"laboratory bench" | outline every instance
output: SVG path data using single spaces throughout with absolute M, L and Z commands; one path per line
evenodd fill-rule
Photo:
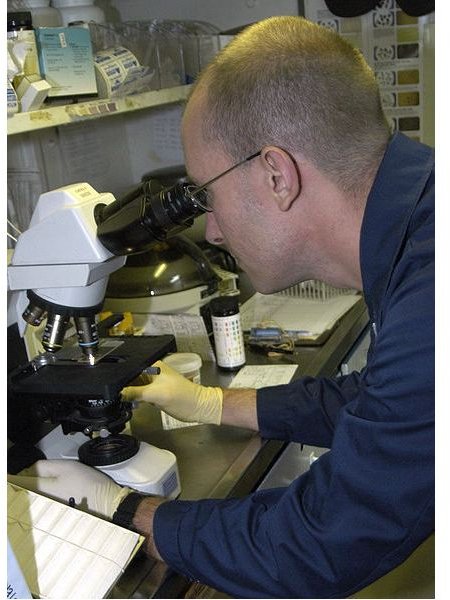
M 134 411 L 131 426 L 132 433 L 139 439 L 173 452 L 177 458 L 182 490 L 179 498 L 186 500 L 214 498 L 240 497 L 250 493 L 259 487 L 286 451 L 290 445 L 280 441 L 263 439 L 255 432 L 230 426 L 198 425 L 163 431 L 158 411 L 150 405 L 143 405 Z M 326 341 L 320 346 L 297 347 L 295 354 L 281 354 L 274 357 L 246 350 L 247 364 L 253 365 L 276 364 L 298 364 L 294 378 L 305 375 L 314 376 L 335 376 L 351 350 L 367 330 L 368 316 L 365 304 L 362 297 L 340 320 Z M 110 594 L 109 598 L 224 598 L 228 597 L 206 586 L 188 580 L 161 563 L 147 558 L 143 552 L 138 552 Z M 234 375 L 219 370 L 214 363 L 204 363 L 201 372 L 202 384 L 228 387 Z

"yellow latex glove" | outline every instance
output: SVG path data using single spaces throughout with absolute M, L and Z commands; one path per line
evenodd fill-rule
M 149 402 L 175 418 L 187 422 L 196 422 L 214 424 L 220 424 L 222 415 L 223 393 L 221 387 L 207 387 L 194 383 L 161 361 L 157 361 L 153 366 L 161 368 L 160 374 L 151 377 L 147 376 L 142 378 L 140 382 L 144 385 L 133 385 L 122 389 L 122 396 L 124 400 Z
M 119 504 L 132 490 L 126 487 L 122 487 L 116 483 L 108 476 L 94 468 L 75 460 L 63 459 L 39 460 L 29 468 L 22 471 L 17 475 L 8 475 L 8 482 L 21 487 L 44 495 L 68 505 L 69 498 L 73 497 L 77 508 L 104 518 L 111 519 Z

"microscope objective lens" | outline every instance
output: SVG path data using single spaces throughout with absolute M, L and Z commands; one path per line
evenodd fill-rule
M 95 363 L 95 356 L 98 352 L 99 340 L 97 327 L 94 316 L 78 316 L 74 318 L 76 327 L 79 345 L 84 355 L 88 358 L 89 364 L 94 365 Z
M 55 352 L 62 347 L 67 326 L 69 319 L 67 315 L 53 314 L 49 314 L 48 317 L 42 340 L 43 347 L 50 352 Z
M 38 326 L 42 321 L 46 314 L 46 310 L 30 302 L 28 306 L 24 312 L 22 316 L 24 320 L 28 323 L 33 326 Z

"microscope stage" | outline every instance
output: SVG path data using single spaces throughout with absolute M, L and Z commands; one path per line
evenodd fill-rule
M 101 338 L 99 348 L 99 355 L 94 365 L 82 358 L 79 349 L 74 347 L 64 348 L 45 361 L 39 362 L 39 357 L 26 365 L 18 368 L 9 376 L 9 388 L 12 393 L 20 396 L 53 398 L 102 399 L 112 401 L 117 397 L 121 390 L 140 374 L 145 369 L 170 352 L 176 351 L 175 338 L 171 335 L 159 336 L 129 336 Z

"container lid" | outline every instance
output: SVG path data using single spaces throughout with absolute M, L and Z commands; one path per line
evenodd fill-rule
M 59 7 L 69 8 L 77 6 L 89 5 L 93 5 L 94 1 L 95 0 L 52 0 L 52 4 L 54 7 L 61 8 Z
M 25 6 L 30 9 L 39 8 L 48 8 L 50 4 L 50 0 L 25 0 L 24 3 Z
M 170 354 L 163 359 L 163 362 L 167 364 L 177 371 L 181 373 L 189 372 L 194 371 L 200 369 L 202 365 L 202 361 L 201 357 L 197 354 L 193 353 L 174 353 Z
M 220 296 L 211 300 L 209 304 L 211 312 L 214 316 L 223 316 L 233 314 L 239 311 L 239 303 L 238 299 L 236 295 L 228 296 Z

